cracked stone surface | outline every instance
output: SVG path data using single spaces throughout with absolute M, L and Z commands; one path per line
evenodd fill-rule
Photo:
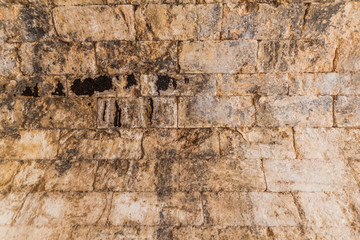
M 13 240 L 72 239 L 206 240 L 249 239 L 359 240 L 360 234 L 360 2 L 355 0 L 84 0 L 0 0 L 0 239 Z

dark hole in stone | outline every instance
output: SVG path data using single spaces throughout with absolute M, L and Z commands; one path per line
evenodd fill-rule
M 86 95 L 91 96 L 93 95 L 95 91 L 100 92 L 111 89 L 113 87 L 111 78 L 107 76 L 99 76 L 101 77 L 93 78 L 85 78 L 82 82 L 80 79 L 76 79 L 73 83 L 71 87 L 71 90 L 77 95 Z
M 129 89 L 131 87 L 138 84 L 137 83 L 137 82 L 134 75 L 135 74 L 131 74 L 127 76 L 127 86 L 126 84 L 125 89 Z
M 36 84 L 33 89 L 33 91 L 30 87 L 26 87 L 22 94 L 20 95 L 24 96 L 39 97 L 38 93 L 38 89 L 37 84 Z
M 172 84 L 175 90 L 177 87 L 177 83 L 175 78 L 170 77 L 167 75 L 158 75 L 158 79 L 156 83 L 157 89 L 158 94 L 160 95 L 160 90 L 165 91 L 169 88 L 170 81 Z
M 60 81 L 58 81 L 57 86 L 53 93 L 51 94 L 54 95 L 61 96 L 65 96 L 65 93 L 63 92 L 64 88 L 62 84 L 61 85 Z

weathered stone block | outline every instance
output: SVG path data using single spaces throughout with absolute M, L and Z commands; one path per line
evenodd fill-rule
M 31 130 L 27 131 L 23 130 L 16 133 L 10 134 L 5 134 L 0 137 L 0 158 L 5 159 L 22 160 L 45 159 L 54 159 L 57 155 L 59 135 L 59 130 Z
M 222 28 L 222 38 L 225 39 L 287 39 L 295 36 L 299 36 L 301 32 L 301 27 L 303 23 L 303 16 L 305 12 L 305 6 L 301 4 L 280 4 L 275 6 L 268 4 L 261 4 L 250 2 L 247 2 L 234 5 L 236 4 L 226 4 L 224 10 Z
M 221 158 L 213 158 L 209 159 L 185 159 L 180 162 L 180 189 L 183 191 L 255 191 L 263 191 L 266 189 L 264 175 L 261 168 L 261 161 L 259 160 L 232 158 L 225 159 Z
M 360 131 L 357 129 L 331 128 L 295 128 L 295 140 L 296 148 L 300 158 L 307 159 L 322 159 L 331 160 L 344 159 L 342 160 L 360 159 L 360 153 L 358 149 L 357 139 L 359 139 L 360 135 Z
M 289 91 L 290 95 L 307 95 L 311 96 L 324 95 L 336 95 L 340 94 L 345 95 L 351 95 L 360 93 L 357 87 L 356 82 L 352 80 L 351 74 L 327 73 L 319 73 L 315 74 L 309 73 L 301 73 L 289 76 L 291 80 L 289 86 Z
M 20 163 L 16 161 L 11 161 L 3 160 L 1 161 L 0 162 L 0 177 L 1 175 L 0 182 L 0 192 L 2 193 L 6 193 L 11 190 L 12 186 L 12 181 L 14 176 L 18 171 L 21 165 Z
M 87 42 L 70 44 L 62 42 L 43 42 L 41 43 L 26 43 L 21 45 L 20 52 L 20 56 L 22 60 L 22 64 L 21 68 L 23 72 L 30 75 L 45 74 L 93 74 L 96 72 L 94 47 L 92 43 L 85 43 Z
M 0 45 L 0 56 L 1 60 L 0 65 L 0 75 L 8 76 L 15 75 L 19 73 L 19 65 L 17 55 L 17 46 L 18 45 L 5 43 Z
M 164 41 L 148 42 L 150 41 L 130 42 L 122 42 L 117 41 L 113 42 L 101 42 L 97 43 L 96 48 L 97 59 L 100 69 L 110 74 L 130 74 L 134 72 L 148 73 L 153 72 L 158 73 L 169 74 L 178 71 L 177 54 L 177 46 L 176 42 Z
M 25 101 L 22 99 L 0 99 L 0 131 L 4 131 L 12 129 L 18 129 L 22 124 L 24 117 L 24 107 Z
M 257 114 L 257 123 L 261 126 L 273 127 L 282 126 L 300 126 L 323 127 L 330 127 L 333 125 L 332 106 L 333 100 L 331 96 L 312 97 L 302 96 L 270 96 L 268 97 L 260 97 L 255 103 Z
M 47 227 L 41 226 L 43 227 L 29 226 L 0 226 L 0 238 L 4 239 L 13 240 L 19 239 L 36 240 L 40 238 L 49 239 L 67 239 L 71 238 L 72 228 L 70 227 L 57 226 L 51 227 L 52 226 Z
M 219 127 L 232 126 L 230 127 L 243 126 L 250 126 L 254 123 L 255 117 L 255 109 L 252 102 L 252 98 L 249 96 L 245 96 L 237 97 L 239 96 L 221 97 L 200 96 L 198 97 L 181 97 L 179 100 L 179 111 L 178 115 L 180 127 L 210 127 L 214 126 Z
M 62 38 L 67 41 L 89 41 L 112 40 L 135 40 L 134 13 L 133 6 L 128 5 L 110 6 L 93 6 L 71 6 L 57 7 L 53 9 L 54 22 L 57 32 L 60 36 Z
M 73 223 L 82 224 L 80 225 L 94 224 L 98 222 L 107 206 L 110 202 L 107 197 L 107 193 L 99 193 L 95 192 L 85 193 L 64 193 L 57 192 L 53 193 L 37 193 L 29 194 L 25 201 L 23 206 L 19 212 L 15 224 L 18 225 L 46 226 L 57 225 L 64 225 Z
M 268 190 L 276 192 L 297 191 L 337 191 L 346 187 L 351 183 L 354 184 L 350 171 L 343 161 L 336 159 L 330 161 L 316 160 L 297 160 L 264 160 L 264 169 Z
M 359 127 L 360 125 L 360 100 L 358 96 L 337 96 L 334 104 L 335 118 L 335 119 L 337 126 L 342 127 Z
M 25 193 L 11 193 L 7 194 L 1 194 L 0 197 L 0 225 L 11 225 L 16 217 L 18 212 L 21 208 L 24 201 L 25 201 L 26 195 Z
M 250 192 L 249 195 L 249 200 L 251 201 L 253 210 L 254 217 L 253 220 L 255 225 L 266 226 L 296 226 L 300 223 L 300 219 L 298 210 L 294 202 L 293 198 L 291 194 L 282 194 L 259 192 Z
M 106 4 L 106 0 L 54 0 L 54 4 L 57 5 L 85 5 Z
M 102 191 L 122 191 L 137 192 L 141 191 L 150 192 L 173 191 L 177 189 L 179 170 L 179 165 L 178 161 L 170 160 L 104 160 L 99 162 L 98 170 L 96 174 L 95 189 Z
M 346 39 L 340 42 L 338 51 L 338 55 L 337 55 L 335 60 L 336 66 L 336 71 L 339 72 L 356 72 L 360 70 L 360 41 L 360 37 L 358 38 L 350 39 Z
M 346 214 L 343 210 L 341 203 L 339 203 L 335 195 L 328 193 L 311 193 L 299 192 L 295 197 L 299 203 L 302 209 L 305 219 L 305 226 L 310 227 L 314 229 L 325 227 L 344 227 L 349 226 L 349 222 Z
M 157 231 L 158 227 L 156 226 L 140 226 L 142 227 L 136 226 L 80 226 L 73 230 L 72 235 L 73 240 L 80 240 L 88 238 L 95 239 L 124 239 L 128 238 L 133 239 L 156 239 L 157 235 Z
M 216 95 L 216 75 L 202 74 L 178 74 L 174 75 L 141 75 L 141 95 L 146 96 L 208 96 L 212 96 Z
M 211 129 L 155 129 L 149 131 L 144 137 L 143 141 L 144 157 L 150 159 L 172 159 L 195 158 L 207 159 L 219 156 L 219 150 L 218 133 Z
M 328 72 L 332 71 L 336 45 L 326 40 L 272 40 L 270 41 L 266 40 L 259 43 L 258 60 L 257 69 L 261 72 Z
M 273 159 L 292 159 L 296 157 L 293 141 L 293 134 L 291 128 L 287 127 L 273 128 L 262 128 L 256 127 L 254 128 L 246 128 L 228 129 L 220 131 L 220 145 L 221 155 L 224 156 L 239 158 L 258 159 L 268 158 Z
M 202 40 L 213 39 L 211 40 L 219 39 L 220 34 L 222 7 L 220 4 L 179 5 L 157 4 L 152 4 L 148 5 L 142 6 L 136 10 L 137 38 L 140 40 Z
M 243 41 L 201 42 L 182 42 L 179 47 L 179 63 L 181 71 L 185 73 L 254 73 L 256 68 L 257 50 L 258 45 L 256 40 L 245 40 Z
M 109 217 L 109 220 L 112 225 L 157 225 L 160 220 L 160 204 L 156 193 L 150 192 L 146 192 L 132 193 L 126 192 L 124 193 L 114 193 L 111 210 Z
M 220 95 L 256 95 L 254 94 L 263 95 L 286 95 L 288 91 L 289 80 L 287 74 L 243 74 L 235 75 L 223 74 L 218 76 L 218 90 Z
M 69 160 L 74 159 L 138 159 L 142 156 L 141 145 L 142 132 L 136 130 L 122 130 L 118 131 L 114 130 L 102 131 L 88 130 L 64 130 L 61 132 L 59 153 L 59 157 Z

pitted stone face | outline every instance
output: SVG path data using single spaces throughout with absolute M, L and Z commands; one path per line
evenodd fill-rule
M 359 240 L 360 233 L 360 2 L 356 0 L 66 0 L 0 0 L 0 240 L 37 239 L 132 239 L 152 240 L 299 239 L 334 239 Z

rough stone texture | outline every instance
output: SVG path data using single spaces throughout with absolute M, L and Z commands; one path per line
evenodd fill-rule
M 25 239 L 102 239 L 183 240 L 272 239 L 320 240 L 331 239 L 358 240 L 360 235 L 360 103 L 360 2 L 355 0 L 43 0 L 0 0 L 0 239 L 12 240 Z

